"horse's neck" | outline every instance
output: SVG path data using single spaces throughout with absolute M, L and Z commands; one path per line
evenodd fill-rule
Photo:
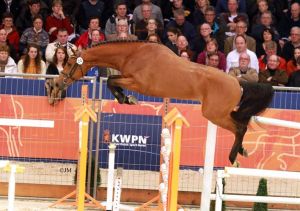
M 128 55 L 133 52 L 133 48 L 131 47 L 126 47 L 122 45 L 114 44 L 104 44 L 99 46 L 91 48 L 85 51 L 84 51 L 82 56 L 84 60 L 85 61 L 86 61 L 89 67 L 98 66 L 104 67 L 108 67 L 120 70 L 123 65 L 126 61 L 125 62 L 127 55 Z

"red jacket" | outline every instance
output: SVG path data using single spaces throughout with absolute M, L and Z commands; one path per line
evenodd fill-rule
M 78 39 L 75 44 L 77 47 L 81 46 L 83 48 L 87 48 L 89 43 L 90 39 L 88 31 L 87 31 L 83 33 Z M 100 32 L 100 41 L 104 41 L 105 40 L 105 36 L 104 33 Z
M 73 33 L 74 31 L 74 30 L 69 18 L 67 17 L 63 18 L 65 19 L 60 19 L 56 18 L 53 14 L 49 16 L 48 16 L 46 20 L 46 24 L 45 28 L 48 33 L 50 32 L 49 31 L 52 27 L 56 27 L 57 29 L 50 34 L 49 34 L 49 38 L 50 42 L 52 42 L 56 40 L 57 38 L 58 29 L 63 28 L 65 28 L 68 32 L 69 35 Z
M 16 52 L 20 51 L 19 50 L 19 43 L 20 37 L 18 31 L 17 32 L 16 28 L 12 28 L 14 29 L 7 35 L 7 39 L 10 44 L 14 47 Z M 0 28 L 0 29 L 4 28 L 3 24 Z

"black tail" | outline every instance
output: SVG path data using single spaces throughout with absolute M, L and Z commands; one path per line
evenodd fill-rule
M 262 112 L 267 108 L 271 101 L 274 94 L 274 90 L 270 84 L 261 83 L 247 82 L 241 82 L 240 84 L 243 89 L 243 93 L 239 107 L 237 111 L 235 111 L 231 112 L 231 116 L 236 122 L 244 124 L 248 124 L 252 116 L 257 115 Z

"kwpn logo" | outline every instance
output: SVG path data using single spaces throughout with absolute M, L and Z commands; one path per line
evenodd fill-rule
M 112 142 L 116 144 L 118 147 L 118 145 L 127 146 L 142 147 L 146 147 L 147 145 L 147 141 L 150 136 L 135 135 L 125 134 L 112 134 Z

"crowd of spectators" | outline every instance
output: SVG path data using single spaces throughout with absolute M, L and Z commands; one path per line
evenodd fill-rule
M 105 40 L 145 40 L 161 43 L 183 59 L 214 67 L 225 72 L 241 81 L 251 81 L 267 83 L 278 86 L 300 86 L 300 0 L 70 0 L 66 1 L 58 0 L 0 0 L 0 15 L 2 22 L 0 26 L 0 72 L 11 73 L 60 74 L 69 56 L 78 49 L 80 50 L 92 47 Z M 105 68 L 94 67 L 88 74 L 92 75 L 103 76 L 107 74 Z

